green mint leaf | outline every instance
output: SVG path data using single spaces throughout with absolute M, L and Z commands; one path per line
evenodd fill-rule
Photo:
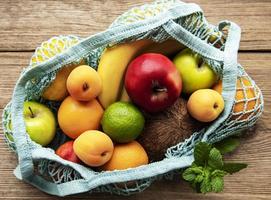
M 228 138 L 226 139 L 221 141 L 215 144 L 214 143 L 214 147 L 218 149 L 222 155 L 223 154 L 224 154 L 232 152 L 237 148 L 240 144 L 239 140 L 236 138 Z
M 224 171 L 229 173 L 232 174 L 237 172 L 247 167 L 247 164 L 243 163 L 224 163 L 223 169 Z
M 211 177 L 223 177 L 228 173 L 222 170 L 217 169 L 211 172 Z
M 196 174 L 194 173 L 192 169 L 194 168 L 187 168 L 183 173 L 182 175 L 183 179 L 189 182 L 191 182 L 196 178 Z
M 200 185 L 200 192 L 205 194 L 206 193 L 210 192 L 212 191 L 212 187 L 210 178 L 210 174 L 209 173 L 211 172 L 207 171 L 205 175 L 206 175 Z
M 220 176 L 216 177 L 215 177 L 211 179 L 211 181 L 212 191 L 218 193 L 218 192 L 222 192 L 224 187 L 224 182 L 223 177 L 218 177 Z
M 199 143 L 195 145 L 194 154 L 195 161 L 194 161 L 196 165 L 203 166 L 205 165 L 208 160 L 208 156 L 211 149 L 211 145 L 207 143 L 203 142 L 199 142 Z
M 198 174 L 200 175 L 197 175 L 194 181 L 197 183 L 201 183 L 203 181 L 204 177 L 202 174 Z
M 209 154 L 208 163 L 209 166 L 214 169 L 221 169 L 223 167 L 223 163 L 222 156 L 218 149 L 214 148 L 212 148 Z

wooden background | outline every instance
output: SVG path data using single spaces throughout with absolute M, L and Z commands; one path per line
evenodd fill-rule
M 239 61 L 261 88 L 265 99 L 265 112 L 253 130 L 254 134 L 243 139 L 242 145 L 234 154 L 229 156 L 228 160 L 244 162 L 248 163 L 249 167 L 236 175 L 226 177 L 224 193 L 203 195 L 194 193 L 185 182 L 178 179 L 171 181 L 161 181 L 157 182 L 144 192 L 130 197 L 122 197 L 106 194 L 84 194 L 66 199 L 146 199 L 150 200 L 165 199 L 203 199 L 238 200 L 245 199 L 266 200 L 271 199 L 271 111 L 271 83 L 270 79 L 271 73 L 271 0 L 191 0 L 202 7 L 208 20 L 213 23 L 217 23 L 222 20 L 227 19 L 238 23 L 242 29 L 242 37 L 239 56 Z M 72 34 L 80 36 L 87 36 L 103 30 L 120 14 L 132 6 L 143 4 L 146 0 L 131 1 L 127 0 L 94 0 L 48 0 L 44 1 L 6 0 L 0 0 L 0 7 L 0 112 L 2 113 L 3 108 L 10 99 L 15 82 L 22 68 L 28 65 L 31 56 L 35 48 L 43 41 L 53 36 L 58 35 Z M 59 199 L 43 193 L 31 186 L 17 180 L 12 173 L 17 163 L 16 156 L 8 150 L 4 142 L 1 128 L 0 139 L 0 199 L 37 199 L 41 200 L 50 199 Z

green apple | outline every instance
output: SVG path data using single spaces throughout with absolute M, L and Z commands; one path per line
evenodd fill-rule
M 52 112 L 49 108 L 44 105 L 40 103 L 31 101 L 26 101 L 28 102 L 24 102 L 23 114 L 26 127 L 26 130 L 32 140 L 37 143 L 43 146 L 45 146 L 49 144 L 53 139 L 55 135 L 56 131 L 56 120 L 53 113 Z
M 187 48 L 177 54 L 173 60 L 174 63 L 180 73 L 182 79 L 183 87 L 183 92 L 187 94 L 190 94 L 199 89 L 204 89 L 211 88 L 218 78 L 217 76 L 207 63 L 204 63 L 202 57 L 198 54 Z

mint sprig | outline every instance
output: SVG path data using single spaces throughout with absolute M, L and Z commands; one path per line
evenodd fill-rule
M 202 193 L 215 192 L 219 192 L 223 191 L 224 185 L 224 176 L 226 175 L 235 173 L 247 167 L 247 164 L 239 163 L 224 163 L 222 154 L 228 153 L 234 151 L 239 145 L 239 141 L 233 138 L 229 138 L 223 143 L 221 142 L 213 146 L 210 144 L 204 142 L 200 142 L 195 146 L 194 153 L 194 161 L 191 166 L 184 171 L 182 175 L 183 179 L 189 182 L 193 188 Z

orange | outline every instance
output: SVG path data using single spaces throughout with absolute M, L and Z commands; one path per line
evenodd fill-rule
M 94 99 L 90 101 L 82 102 L 84 101 L 77 101 L 70 96 L 68 96 L 62 103 L 58 111 L 58 122 L 60 127 L 65 134 L 71 138 L 74 139 L 76 138 L 85 131 L 90 130 L 94 130 L 99 128 L 101 118 L 102 118 L 103 113 L 103 109 L 102 107 L 96 99 Z
M 115 145 L 115 146 L 112 157 L 106 164 L 102 166 L 102 170 L 110 170 L 108 171 L 117 170 L 121 170 L 136 167 L 147 164 L 149 162 L 147 154 L 143 147 L 137 142 L 136 141 L 132 141 L 132 142 L 124 144 L 119 144 Z
M 238 118 L 241 114 L 243 111 L 249 111 L 253 110 L 256 104 L 256 100 L 251 100 L 251 99 L 256 97 L 256 95 L 253 88 L 251 87 L 253 86 L 248 78 L 244 77 L 241 77 L 237 79 L 236 88 L 235 103 L 233 107 L 233 111 L 236 115 L 233 116 L 234 119 Z M 221 80 L 212 88 L 221 94 L 222 92 L 222 82 Z M 240 120 L 247 119 L 251 113 L 247 113 L 240 117 Z M 245 105 L 246 101 L 247 103 L 246 109 L 245 110 Z M 237 114 L 237 113 L 241 112 L 240 113 L 240 114 Z
M 97 97 L 101 92 L 102 86 L 102 82 L 100 77 L 96 70 L 87 65 L 81 65 L 73 70 L 68 77 L 66 85 L 67 85 L 67 89 L 70 95 L 75 99 L 79 101 L 88 101 L 93 99 Z
M 89 166 L 95 167 L 100 166 L 104 164 L 112 157 L 114 146 L 112 141 L 109 136 L 102 132 L 93 130 L 90 130 L 83 133 L 75 140 L 73 145 L 73 149 L 75 153 L 80 159 L 82 161 Z

